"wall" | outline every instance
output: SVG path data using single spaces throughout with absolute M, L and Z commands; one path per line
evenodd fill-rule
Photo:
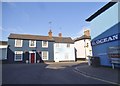
M 8 59 L 7 58 L 7 45 L 0 45 L 0 60 Z
M 119 40 L 106 43 L 101 44 L 93 46 L 92 45 L 93 51 L 93 55 L 96 56 L 100 57 L 101 63 L 101 65 L 110 66 L 111 66 L 109 58 L 107 54 L 108 54 L 108 48 L 111 47 L 116 46 L 120 46 L 120 38 Z M 119 31 L 120 21 L 119 23 L 110 28 L 106 31 L 101 34 L 92 40 L 92 42 L 96 40 L 110 36 L 115 34 L 119 33 L 119 37 L 120 35 L 120 29 Z
M 67 43 L 59 43 L 59 47 L 56 47 L 56 44 L 58 43 L 54 43 L 54 60 L 57 61 L 71 61 L 69 60 L 75 61 L 75 57 L 74 44 L 70 44 L 70 46 L 71 47 L 67 48 Z
M 15 46 L 15 42 L 14 39 L 8 39 L 8 45 L 10 45 L 8 51 L 8 56 L 7 56 L 9 61 L 13 62 L 14 58 L 14 51 L 18 51 L 19 50 L 24 52 L 25 54 L 25 52 L 34 51 L 48 51 L 49 53 L 49 59 L 47 60 L 52 61 L 54 60 L 54 55 L 53 46 L 53 42 L 48 42 L 48 48 L 42 48 L 42 41 L 37 40 L 36 43 L 36 47 L 32 48 L 34 47 L 30 48 L 29 45 L 29 40 L 23 40 L 23 46 L 19 48 L 13 47 Z M 37 53 L 36 55 L 38 56 Z
M 90 39 L 85 39 L 85 41 L 83 40 L 75 41 L 75 45 L 74 45 L 76 49 L 77 58 L 87 58 L 88 55 L 92 56 L 92 51 L 89 50 L 92 50 L 91 43 L 90 44 Z M 89 46 L 87 47 L 83 47 L 87 45 L 87 42 Z M 86 54 L 86 55 L 85 56 L 85 54 Z
M 99 15 L 94 19 L 91 21 L 91 27 L 90 25 L 91 31 L 91 35 L 92 39 L 99 35 L 105 31 L 113 26 L 119 22 L 120 22 L 120 19 L 118 13 L 120 13 L 120 11 L 118 11 L 120 8 L 120 3 L 118 4 L 117 2 L 116 4 L 111 7 Z M 119 4 L 119 8 L 118 7 Z

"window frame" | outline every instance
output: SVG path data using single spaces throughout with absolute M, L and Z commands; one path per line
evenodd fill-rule
M 70 48 L 70 45 L 71 44 L 67 43 L 67 48 Z
M 48 48 L 48 41 L 42 41 L 42 46 L 44 48 Z M 43 44 L 45 42 L 47 42 L 47 45 L 45 47 Z
M 49 52 L 47 51 L 42 51 L 42 60 L 47 60 L 48 60 L 49 54 Z M 43 58 L 43 53 L 46 52 L 47 52 L 47 56 L 46 59 Z
M 15 47 L 22 47 L 23 43 L 23 40 L 19 39 L 15 39 Z M 20 40 L 20 46 L 16 45 L 17 44 L 17 40 Z
M 56 47 L 59 48 L 59 43 L 56 43 Z
M 36 40 L 29 40 L 29 47 L 36 47 Z M 34 46 L 31 46 L 32 41 L 34 41 L 35 45 L 34 43 Z
M 23 59 L 23 51 L 15 51 L 14 61 L 22 61 Z M 21 52 L 21 59 L 16 59 L 16 52 Z

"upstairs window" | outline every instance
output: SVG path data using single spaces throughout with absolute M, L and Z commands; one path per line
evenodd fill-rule
M 42 41 L 42 46 L 43 48 L 47 48 L 48 46 L 48 41 Z
M 67 44 L 67 48 L 71 47 L 70 46 L 70 44 Z
M 14 60 L 17 61 L 22 61 L 23 51 L 15 51 L 15 56 Z
M 24 40 L 16 39 L 15 40 L 15 47 L 22 47 L 23 41 Z
M 36 47 L 36 41 L 34 40 L 29 40 L 29 47 Z
M 59 47 L 59 43 L 56 43 L 56 47 Z

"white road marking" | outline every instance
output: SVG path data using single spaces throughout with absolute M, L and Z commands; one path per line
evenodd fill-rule
M 88 75 L 84 74 L 85 73 L 80 73 L 77 68 L 76 66 L 75 69 L 73 71 L 82 75 L 86 77 L 90 78 L 101 81 L 112 84 L 119 85 L 120 86 L 120 84 L 115 82 L 110 81 L 101 79 L 99 78 Z
M 48 66 L 45 68 L 52 69 L 62 69 L 66 67 L 56 67 L 52 66 Z

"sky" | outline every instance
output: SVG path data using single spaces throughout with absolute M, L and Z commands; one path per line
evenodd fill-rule
M 59 36 L 57 35 L 61 32 L 63 37 L 70 37 L 74 38 L 79 37 L 82 35 L 83 35 L 83 30 L 87 28 L 88 29 L 90 29 L 90 23 L 85 21 L 86 19 L 102 7 L 108 2 L 2 2 L 2 4 L 0 4 L 1 7 L 2 5 L 2 24 L 0 24 L 0 32 L 2 32 L 0 40 L 4 40 L 7 41 L 7 39 L 10 33 L 23 34 L 41 35 L 48 36 L 48 31 L 51 29 L 53 33 L 53 36 Z M 50 22 L 52 23 L 49 23 Z

